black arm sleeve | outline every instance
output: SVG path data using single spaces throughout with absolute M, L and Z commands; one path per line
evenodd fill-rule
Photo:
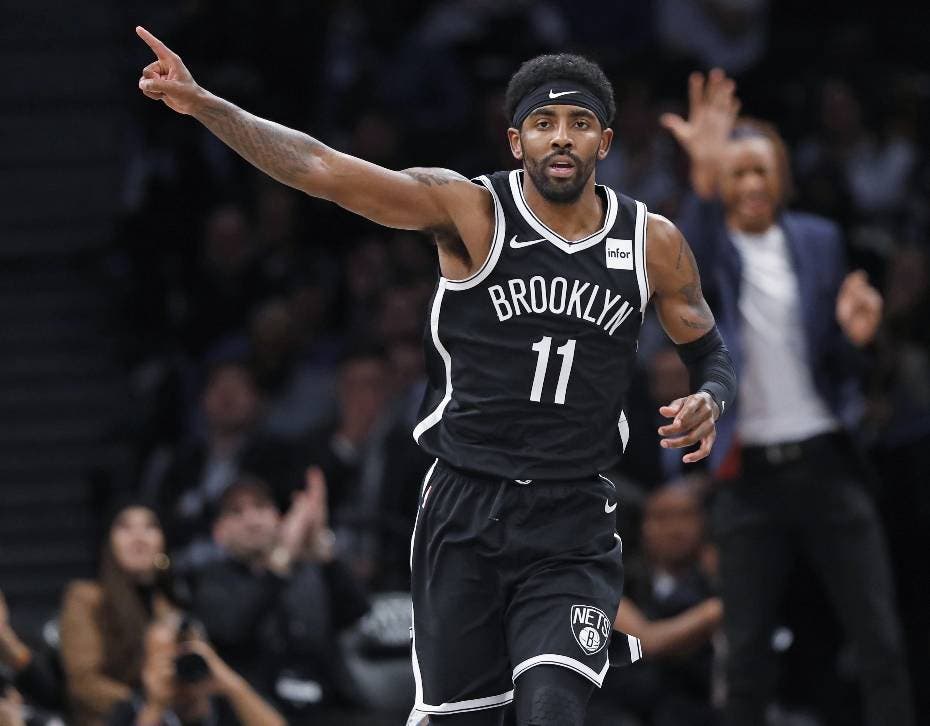
M 728 350 L 715 325 L 711 330 L 697 340 L 676 346 L 679 356 L 689 371 L 691 388 L 694 392 L 705 391 L 709 393 L 719 408 L 719 415 L 723 415 L 728 404 L 732 405 L 736 395 L 737 383 L 735 370 Z

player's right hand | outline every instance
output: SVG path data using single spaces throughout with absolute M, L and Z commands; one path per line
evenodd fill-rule
M 663 448 L 684 448 L 700 442 L 699 448 L 682 456 L 683 463 L 693 463 L 708 456 L 716 439 L 716 431 L 715 422 L 721 413 L 709 393 L 701 391 L 686 397 L 677 399 L 668 404 L 659 408 L 660 415 L 667 418 L 673 418 L 672 422 L 658 428 L 658 432 L 661 437 L 660 444 Z
M 193 113 L 195 105 L 202 91 L 178 55 L 170 50 L 165 44 L 141 26 L 136 26 L 136 33 L 153 51 L 157 59 L 145 67 L 139 80 L 139 87 L 143 94 L 155 100 L 160 100 L 177 112 L 189 115 Z

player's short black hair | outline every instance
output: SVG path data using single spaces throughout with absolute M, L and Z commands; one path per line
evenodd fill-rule
M 510 79 L 505 93 L 504 111 L 508 122 L 512 119 L 517 106 L 522 98 L 529 92 L 548 81 L 565 80 L 574 81 L 586 87 L 603 102 L 608 114 L 607 122 L 608 126 L 613 122 L 616 112 L 616 107 L 612 85 L 598 64 L 579 55 L 561 53 L 538 56 L 523 63 Z

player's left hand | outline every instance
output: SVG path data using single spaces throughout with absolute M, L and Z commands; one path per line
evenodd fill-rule
M 658 433 L 663 437 L 659 444 L 664 448 L 683 448 L 700 442 L 700 448 L 681 457 L 684 463 L 694 463 L 708 456 L 713 446 L 716 436 L 715 420 L 719 415 L 716 404 L 708 393 L 702 391 L 686 397 L 677 399 L 668 404 L 659 408 L 659 413 L 665 418 L 673 418 L 672 422 L 658 428 Z
M 871 342 L 875 335 L 882 317 L 883 300 L 881 294 L 869 284 L 866 273 L 860 269 L 848 274 L 843 281 L 836 299 L 836 318 L 846 337 L 857 347 L 861 347 Z

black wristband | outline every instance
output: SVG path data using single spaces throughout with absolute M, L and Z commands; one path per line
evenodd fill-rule
M 736 393 L 737 381 L 734 367 L 727 348 L 715 325 L 711 330 L 697 340 L 676 346 L 679 356 L 689 371 L 691 387 L 695 392 L 706 391 L 718 406 L 719 411 L 718 418 L 724 414 L 728 405 L 731 405 Z

